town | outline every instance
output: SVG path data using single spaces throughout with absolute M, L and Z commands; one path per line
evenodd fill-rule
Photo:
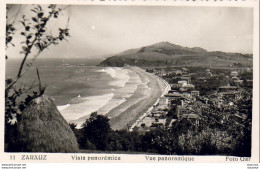
M 155 74 L 164 80 L 170 87 L 166 87 L 166 91 L 157 101 L 154 106 L 141 116 L 130 129 L 130 131 L 137 131 L 138 133 L 143 135 L 148 132 L 158 129 L 164 129 L 171 128 L 176 121 L 186 120 L 196 125 L 199 125 L 200 121 L 204 120 L 205 114 L 203 110 L 211 111 L 211 109 L 218 110 L 220 116 L 217 122 L 223 124 L 223 120 L 227 120 L 229 119 L 239 124 L 245 120 L 249 114 L 239 110 L 238 105 L 243 99 L 252 100 L 252 88 L 253 84 L 252 75 L 252 68 L 248 67 L 244 68 L 231 68 L 223 69 L 206 67 L 196 68 L 190 68 L 180 67 L 178 68 L 147 68 L 146 71 Z

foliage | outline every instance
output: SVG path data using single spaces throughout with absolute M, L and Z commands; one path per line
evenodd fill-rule
M 25 38 L 20 42 L 22 44 L 20 53 L 22 56 L 22 61 L 20 65 L 16 76 L 12 79 L 6 79 L 5 96 L 5 143 L 7 147 L 6 150 L 10 152 L 15 142 L 14 135 L 10 133 L 15 131 L 15 126 L 11 126 L 15 121 L 19 124 L 19 116 L 31 100 L 42 95 L 46 89 L 41 84 L 39 72 L 37 68 L 38 84 L 33 83 L 29 86 L 23 86 L 19 81 L 22 77 L 31 67 L 34 63 L 37 57 L 45 50 L 52 45 L 56 45 L 70 36 L 68 28 L 63 29 L 58 27 L 58 34 L 54 35 L 50 33 L 51 31 L 48 25 L 51 19 L 56 19 L 59 15 L 62 10 L 55 5 L 48 5 L 45 9 L 40 5 L 36 5 L 31 9 L 32 15 L 31 19 L 25 16 L 27 15 L 23 15 L 21 20 L 18 21 L 17 26 L 14 21 L 8 24 L 8 18 L 7 16 L 6 31 L 6 50 L 10 50 L 10 47 L 15 47 L 13 40 L 16 34 L 19 34 Z M 22 31 L 14 26 L 19 27 L 18 23 L 22 26 Z M 33 91 L 36 86 L 40 87 L 38 91 Z M 33 57 L 28 64 L 27 61 L 29 57 Z M 19 11 L 15 14 L 18 15 Z M 5 57 L 8 59 L 8 56 Z M 27 93 L 30 91 L 30 94 Z M 11 44 L 12 46 L 8 45 Z
M 5 151 L 12 152 L 16 152 L 18 144 L 17 143 L 18 138 L 17 138 L 18 136 L 17 123 L 13 124 L 7 123 L 5 123 Z
M 195 86 L 195 89 L 199 91 L 200 91 L 200 95 L 206 95 L 210 94 L 215 91 L 217 91 L 220 86 L 223 86 L 228 84 L 230 80 L 229 79 L 226 75 L 226 74 L 221 73 L 219 74 L 215 74 L 215 76 L 209 76 L 202 74 L 203 75 L 197 74 L 192 76 L 192 82 Z M 217 71 L 215 70 L 215 72 L 219 72 Z M 203 78 L 203 79 L 201 78 L 202 76 Z
M 69 36 L 69 29 L 67 28 L 64 29 L 58 28 L 59 32 L 56 36 L 52 35 L 51 33 L 47 31 L 47 23 L 53 18 L 57 18 L 62 9 L 58 8 L 58 10 L 56 5 L 49 5 L 45 11 L 39 4 L 32 9 L 31 10 L 33 17 L 29 20 L 24 14 L 19 22 L 22 25 L 23 29 L 20 33 L 25 39 L 21 42 L 22 45 L 20 54 L 24 55 L 20 66 L 16 79 L 11 82 L 6 88 L 11 88 L 17 81 L 20 77 L 24 75 L 32 65 L 39 54 L 50 46 L 59 44 L 60 41 L 65 40 Z M 8 47 L 8 44 L 12 42 L 15 29 L 13 24 L 7 24 L 6 39 L 6 47 Z M 35 48 L 36 53 L 30 63 L 29 62 L 24 69 L 25 62 L 29 55 L 33 55 L 32 53 Z
M 241 79 L 246 80 L 252 80 L 253 78 L 253 72 L 248 71 L 250 72 L 247 71 L 245 71 L 239 75 L 241 78 Z
M 105 150 L 107 145 L 106 144 L 108 137 L 109 133 L 111 130 L 109 123 L 109 119 L 107 117 L 100 115 L 97 114 L 97 112 L 95 112 L 91 114 L 89 119 L 87 119 L 85 123 L 83 125 L 83 130 L 84 136 L 83 138 L 85 143 L 85 147 L 89 148 L 89 143 L 92 143 L 97 149 L 101 150 Z
M 74 123 L 69 123 L 70 128 L 74 131 L 75 131 L 77 125 Z
M 242 100 L 238 101 L 236 109 L 226 108 L 228 109 L 210 107 L 212 106 L 201 108 L 202 114 L 198 124 L 191 120 L 183 119 L 173 123 L 172 128 L 160 128 L 147 132 L 144 136 L 135 131 L 131 132 L 125 130 L 115 131 L 111 130 L 109 124 L 109 120 L 107 117 L 93 113 L 89 119 L 85 123 L 82 129 L 77 129 L 74 131 L 81 142 L 79 142 L 82 149 L 100 150 L 107 151 L 125 151 L 149 153 L 164 154 L 189 155 L 222 155 L 245 156 L 251 156 L 251 132 L 252 110 L 252 100 L 250 99 L 250 95 L 245 94 Z M 248 115 L 246 119 L 239 123 L 232 116 L 234 111 L 239 111 Z

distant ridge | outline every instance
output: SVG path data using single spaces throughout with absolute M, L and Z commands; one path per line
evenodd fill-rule
M 101 62 L 98 66 L 112 66 L 121 67 L 125 65 L 125 64 L 139 66 L 146 66 L 144 67 L 151 66 L 228 66 L 233 65 L 248 66 L 252 66 L 253 62 L 252 60 L 253 56 L 252 54 L 231 53 L 227 53 L 219 51 L 209 52 L 202 48 L 198 47 L 188 48 L 190 47 L 185 47 L 167 42 L 161 42 L 152 45 L 134 49 L 127 50 L 118 54 L 108 58 Z

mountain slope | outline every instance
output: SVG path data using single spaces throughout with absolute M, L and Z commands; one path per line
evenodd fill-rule
M 179 45 L 172 44 L 168 42 L 161 42 L 149 46 L 143 47 L 136 49 L 132 49 L 128 50 L 106 59 L 99 64 L 99 66 L 118 66 L 120 67 L 126 65 L 124 64 L 139 66 L 227 66 L 235 64 L 252 65 L 252 55 L 247 54 L 233 53 L 227 53 L 218 51 L 210 52 L 202 48 L 198 47 L 191 48 L 179 46 Z

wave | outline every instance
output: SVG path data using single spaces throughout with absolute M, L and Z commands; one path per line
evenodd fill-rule
M 143 99 L 149 97 L 151 90 L 148 85 L 150 81 L 144 76 L 130 69 L 116 68 L 103 68 L 100 70 L 93 70 L 96 72 L 103 72 L 109 75 L 112 78 L 108 78 L 108 82 L 110 85 L 102 89 L 102 91 L 110 93 L 106 94 L 101 93 L 101 96 L 95 92 L 96 96 L 91 96 L 85 97 L 82 91 L 76 94 L 69 100 L 67 105 L 57 106 L 63 116 L 69 123 L 73 123 L 77 124 L 78 129 L 89 117 L 92 112 L 96 112 L 99 114 L 107 115 L 109 118 L 114 117 L 125 111 L 133 105 L 136 104 Z M 107 77 L 100 76 L 103 77 L 107 79 Z
M 57 106 L 57 109 L 60 111 L 64 110 L 70 106 L 72 104 L 67 104 L 65 105 Z
M 104 68 L 100 70 L 97 70 L 97 72 L 102 72 L 106 73 L 112 77 L 113 78 L 117 77 L 116 76 L 116 73 L 115 68 Z
M 126 69 L 128 72 L 128 76 L 129 74 L 130 78 L 126 83 L 124 86 L 125 87 L 115 89 L 113 88 L 111 89 L 115 95 L 114 96 L 107 104 L 98 110 L 98 113 L 101 114 L 105 115 L 111 111 L 113 109 L 117 107 L 122 107 L 119 105 L 123 105 L 127 104 L 125 103 L 126 101 L 131 104 L 130 105 L 129 105 L 130 107 L 132 103 L 133 105 L 133 102 L 131 103 L 127 100 L 132 96 L 133 96 L 137 89 L 139 85 L 143 84 L 144 82 L 141 81 L 140 76 L 131 70 L 127 69 Z M 121 109 L 124 110 L 128 108 L 129 107 L 127 105 L 125 108 L 125 106 Z M 143 91 L 139 91 L 142 93 L 143 93 L 147 90 L 145 88 Z M 119 113 L 121 112 L 120 110 Z M 138 98 L 137 100 L 139 100 Z
M 125 102 L 123 102 L 109 111 L 108 113 L 108 117 L 111 118 L 115 117 L 124 112 L 132 106 L 136 104 L 142 100 L 149 97 L 151 93 L 151 89 L 147 84 L 147 82 L 142 82 L 142 83 L 136 86 L 137 87 L 132 94 L 131 94 L 127 97 Z M 126 93 L 125 95 L 127 95 Z
M 110 85 L 117 87 L 125 87 L 126 83 L 128 82 L 130 78 L 128 70 L 122 68 L 118 68 L 114 67 L 113 68 L 109 67 L 110 68 L 104 68 L 100 70 L 97 70 L 97 72 L 103 72 L 108 74 L 109 76 L 113 78 L 113 80 L 109 82 L 109 86 Z
M 115 98 L 111 99 L 108 103 L 109 104 L 104 105 L 103 107 L 98 110 L 98 114 L 106 115 L 109 111 L 125 102 L 126 100 L 125 98 L 117 99 L 113 99 Z
M 109 93 L 109 94 L 94 96 L 85 97 L 77 98 L 81 100 L 79 103 L 75 104 L 68 104 L 66 108 L 65 109 L 61 109 L 60 111 L 63 116 L 69 123 L 73 122 L 74 124 L 75 122 L 79 125 L 80 125 L 85 122 L 86 118 L 80 121 L 76 121 L 79 119 L 82 119 L 82 117 L 86 117 L 90 115 L 93 112 L 95 112 L 105 105 L 112 99 L 114 95 L 113 93 Z M 59 108 L 62 108 L 62 106 L 59 106 Z

